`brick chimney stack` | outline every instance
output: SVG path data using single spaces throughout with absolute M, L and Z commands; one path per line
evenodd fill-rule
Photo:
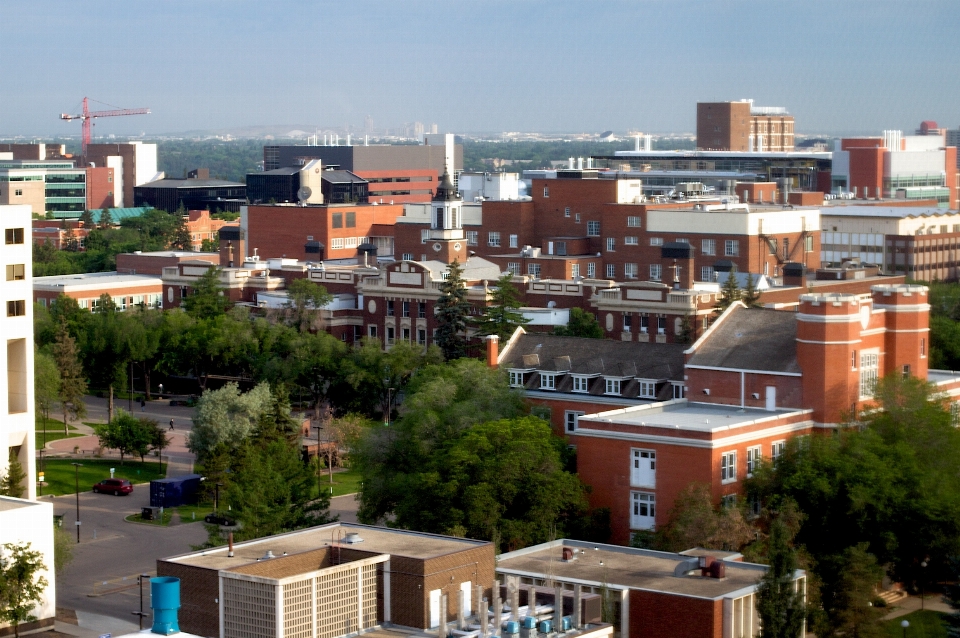
M 495 368 L 498 366 L 499 347 L 499 337 L 496 335 L 488 335 L 486 338 L 486 358 L 488 367 Z

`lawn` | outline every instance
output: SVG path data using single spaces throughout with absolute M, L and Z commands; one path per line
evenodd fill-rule
M 79 491 L 90 491 L 95 483 L 110 477 L 110 467 L 116 468 L 115 477 L 129 480 L 135 484 L 148 482 L 165 476 L 166 464 L 160 468 L 157 463 L 149 461 L 142 463 L 138 460 L 126 459 L 122 467 L 117 459 L 81 459 L 82 465 L 79 469 Z M 47 483 L 43 488 L 43 495 L 55 495 L 72 494 L 75 490 L 75 469 L 72 464 L 73 460 L 58 458 L 52 459 L 46 458 L 44 462 L 45 479 Z M 149 489 L 146 485 L 134 489 Z
M 903 638 L 905 634 L 907 638 L 946 638 L 947 632 L 942 619 L 945 615 L 935 611 L 924 610 L 915 612 L 884 622 L 883 626 L 886 633 L 890 638 Z M 904 619 L 910 623 L 905 632 L 901 624 Z
M 359 491 L 361 479 L 360 472 L 352 467 L 343 471 L 335 471 L 333 475 L 333 490 L 331 496 L 340 496 L 355 493 Z M 330 483 L 329 476 L 325 470 L 322 470 L 321 481 L 321 485 L 325 491 L 330 492 Z
M 76 432 L 76 427 L 68 424 L 68 433 L 64 434 L 63 422 L 52 419 L 46 419 L 38 418 L 35 425 L 35 431 L 36 445 L 37 449 L 41 449 L 44 445 L 44 441 L 49 442 L 65 438 L 70 438 L 83 436 L 83 434 Z
M 202 522 L 204 517 L 213 511 L 213 504 L 205 503 L 194 505 L 186 505 L 176 508 L 164 508 L 162 520 L 143 520 L 140 513 L 132 514 L 126 517 L 126 520 L 132 522 L 153 525 L 169 525 L 173 515 L 174 511 L 179 511 L 180 518 L 180 522 L 184 524 L 195 522 Z

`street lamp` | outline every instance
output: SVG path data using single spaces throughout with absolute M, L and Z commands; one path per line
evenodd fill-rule
M 906 638 L 907 628 L 908 628 L 910 624 L 908 620 L 904 620 L 901 622 L 901 626 L 903 629 L 903 638 Z
M 38 496 L 42 496 L 42 488 L 44 475 L 43 456 L 43 447 L 39 451 L 40 462 L 39 475 L 40 481 L 39 479 L 37 483 L 38 491 Z
M 150 578 L 150 574 L 142 574 L 138 576 L 138 583 L 140 587 L 140 607 L 139 611 L 130 612 L 132 614 L 138 616 L 139 627 L 141 631 L 143 628 L 142 623 L 143 617 L 149 615 L 143 611 L 143 581 Z
M 317 444 L 316 453 L 317 475 L 318 495 L 318 499 L 321 497 L 322 491 L 320 465 L 320 431 L 322 430 L 322 426 L 318 425 L 312 427 L 317 430 Z
M 927 561 L 925 560 L 920 563 L 922 569 L 921 574 L 920 592 L 921 594 L 921 610 L 924 611 L 924 594 L 925 574 L 925 570 L 928 565 Z
M 390 387 L 388 389 L 388 396 L 387 411 L 385 415 L 385 425 L 390 426 L 392 421 L 392 395 L 394 391 L 394 388 Z
M 163 388 L 163 383 L 160 383 L 159 386 L 159 391 L 158 400 L 162 400 Z
M 216 515 L 219 516 L 219 488 L 223 486 L 223 484 L 219 482 L 215 484 L 215 499 L 214 510 Z
M 73 462 L 72 464 L 75 468 L 75 484 L 76 506 L 76 519 L 77 543 L 80 544 L 80 526 L 79 501 L 79 486 L 78 477 L 79 467 L 84 464 Z

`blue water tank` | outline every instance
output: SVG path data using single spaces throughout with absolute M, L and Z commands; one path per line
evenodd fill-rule
M 546 634 L 552 633 L 553 629 L 553 622 L 549 620 L 544 620 L 539 623 L 539 632 Z
M 565 632 L 570 630 L 572 627 L 572 619 L 568 616 L 564 616 L 561 620 L 561 630 Z
M 178 610 L 180 606 L 180 579 L 173 577 L 155 577 L 150 579 L 151 595 L 151 606 L 153 610 L 154 622 L 150 632 L 158 634 L 167 635 L 175 634 L 180 632 L 178 621 Z
M 503 633 L 506 635 L 515 635 L 519 633 L 519 623 L 515 621 L 508 621 L 503 624 Z
M 526 616 L 521 619 L 521 627 L 525 629 L 534 629 L 536 626 L 536 618 L 531 616 Z

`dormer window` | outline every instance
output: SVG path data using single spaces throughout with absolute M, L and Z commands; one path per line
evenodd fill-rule
M 580 393 L 588 393 L 589 377 L 578 375 L 572 375 L 573 387 L 573 392 Z
M 511 387 L 518 388 L 524 388 L 524 375 L 531 370 L 509 370 L 509 383 Z
M 638 396 L 641 398 L 645 398 L 652 399 L 656 398 L 656 382 L 652 380 L 639 379 L 639 389 Z
M 556 378 L 558 375 L 550 373 L 540 372 L 540 390 L 556 390 Z
M 605 395 L 621 395 L 621 388 L 622 378 L 617 378 L 605 377 Z

